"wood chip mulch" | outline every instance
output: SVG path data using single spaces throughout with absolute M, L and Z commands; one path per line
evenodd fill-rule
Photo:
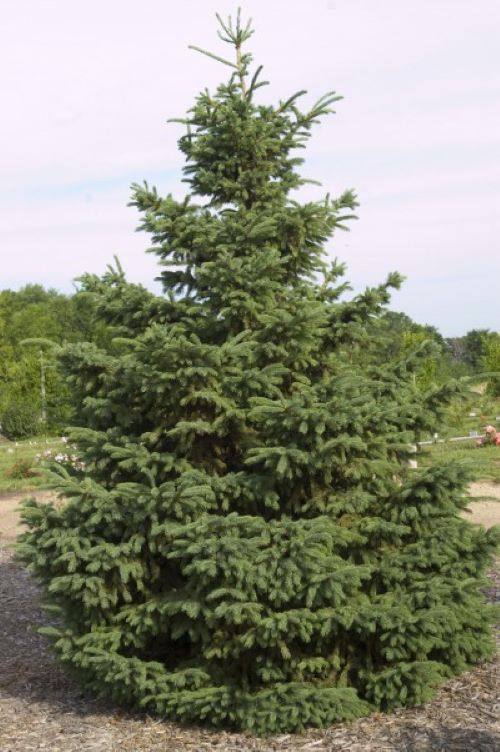
M 356 722 L 338 725 L 326 730 L 315 730 L 299 735 L 283 735 L 262 740 L 240 734 L 185 727 L 121 711 L 105 703 L 85 696 L 56 665 L 44 639 L 34 630 L 47 620 L 38 603 L 38 588 L 28 574 L 13 560 L 12 553 L 0 548 L 0 752 L 31 752 L 37 750 L 56 752 L 206 752 L 214 750 L 221 752 L 366 752 L 398 751 L 419 752 L 498 752 L 500 748 L 500 661 L 485 664 L 446 683 L 433 701 L 423 706 L 398 711 L 388 715 L 378 713 Z M 489 599 L 500 601 L 500 568 L 490 575 Z

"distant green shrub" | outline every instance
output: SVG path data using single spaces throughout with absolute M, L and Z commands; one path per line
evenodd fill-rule
M 35 435 L 39 427 L 39 416 L 31 405 L 16 401 L 8 404 L 5 408 L 0 416 L 0 421 L 1 431 L 8 439 L 12 440 L 25 439 Z
M 496 398 L 500 397 L 500 375 L 495 375 L 490 378 L 488 382 L 487 389 L 487 394 L 491 396 Z

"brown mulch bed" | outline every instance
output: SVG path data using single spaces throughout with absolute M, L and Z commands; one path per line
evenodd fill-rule
M 175 752 L 244 751 L 316 752 L 333 751 L 357 752 L 408 751 L 494 752 L 500 749 L 500 662 L 485 664 L 446 683 L 432 702 L 420 707 L 401 710 L 389 715 L 377 714 L 353 723 L 301 734 L 259 739 L 233 733 L 181 727 L 177 725 L 127 713 L 83 695 L 55 664 L 44 639 L 34 631 L 46 620 L 38 604 L 38 588 L 28 574 L 13 560 L 12 553 L 0 548 L 0 749 L 4 752 L 31 752 L 35 750 L 49 750 L 53 752 L 146 752 L 171 750 Z M 500 601 L 500 569 L 492 574 L 488 597 Z

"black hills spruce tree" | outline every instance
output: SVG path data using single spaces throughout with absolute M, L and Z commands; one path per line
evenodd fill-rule
M 87 466 L 84 472 L 60 471 L 54 484 L 65 502 L 55 506 L 26 501 L 24 515 L 29 527 L 20 542 L 20 555 L 45 587 L 47 607 L 58 617 L 48 632 L 58 656 L 89 689 L 163 717 L 270 734 L 326 725 L 429 699 L 439 682 L 492 654 L 491 617 L 479 588 L 494 546 L 494 535 L 458 517 L 467 502 L 465 473 L 459 465 L 446 465 L 418 471 L 408 469 L 409 445 L 420 431 L 432 428 L 452 386 L 420 393 L 411 377 L 422 353 L 388 364 L 376 359 L 375 323 L 400 279 L 395 273 L 382 285 L 346 300 L 342 266 L 326 262 L 324 243 L 354 215 L 355 194 L 300 203 L 290 196 L 303 182 L 296 153 L 337 98 L 330 92 L 307 111 L 298 108 L 300 92 L 274 106 L 257 103 L 261 69 L 250 72 L 251 56 L 241 49 L 252 32 L 238 20 L 220 24 L 220 36 L 236 50 L 235 62 L 212 55 L 232 69 L 227 83 L 200 94 L 185 120 L 186 132 L 179 142 L 189 196 L 179 201 L 143 184 L 133 186 L 133 205 L 139 208 L 160 264 L 164 296 L 127 282 L 118 264 L 102 277 L 83 276 L 82 290 L 95 299 L 101 319 L 114 329 L 115 339 L 106 350 L 89 343 L 66 345 L 60 359 L 81 405 L 81 426 L 71 430 Z

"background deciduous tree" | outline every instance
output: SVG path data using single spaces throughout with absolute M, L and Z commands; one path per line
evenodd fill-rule
M 77 406 L 69 389 L 57 368 L 57 363 L 50 348 L 34 344 L 26 344 L 26 340 L 41 338 L 60 345 L 66 342 L 83 340 L 102 341 L 108 336 L 101 324 L 97 324 L 93 305 L 89 297 L 78 293 L 69 297 L 51 289 L 46 290 L 41 285 L 27 284 L 18 291 L 0 290 L 0 426 L 6 409 L 11 416 L 16 411 L 25 415 L 29 412 L 35 417 L 27 422 L 31 427 L 28 433 L 53 433 L 61 430 L 72 417 Z M 42 364 L 44 372 L 46 421 L 42 424 L 41 372 Z M 26 438 L 14 432 L 10 438 Z

